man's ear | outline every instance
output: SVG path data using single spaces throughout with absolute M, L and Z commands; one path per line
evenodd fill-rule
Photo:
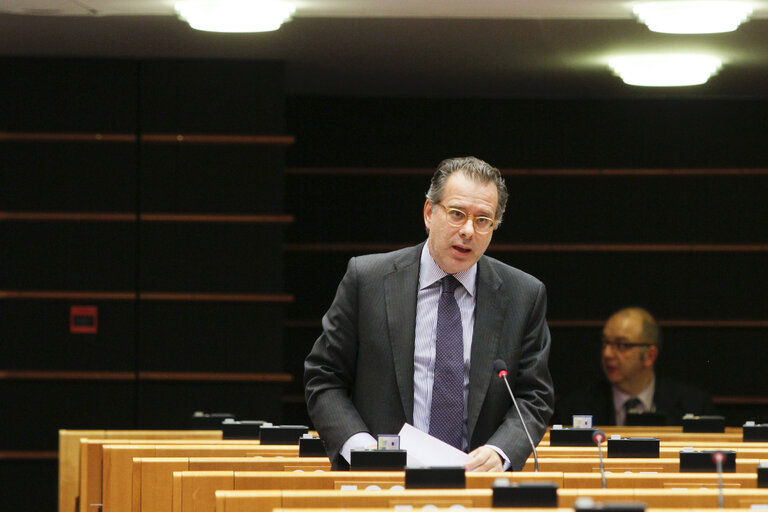
M 646 350 L 643 357 L 643 361 L 646 367 L 653 366 L 653 365 L 658 357 L 659 351 L 657 345 L 651 345 Z
M 431 224 L 431 220 L 433 209 L 433 205 L 428 199 L 425 201 L 423 215 L 424 213 L 424 221 L 427 231 L 429 231 Z

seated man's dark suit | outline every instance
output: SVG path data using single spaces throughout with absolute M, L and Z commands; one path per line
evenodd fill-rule
M 355 433 L 397 434 L 405 422 L 413 424 L 415 322 L 422 244 L 394 252 L 352 258 L 332 304 L 322 321 L 323 332 L 305 361 L 305 386 L 307 407 L 314 426 L 324 440 L 334 469 L 348 467 L 339 453 L 345 441 Z M 467 424 L 470 451 L 485 444 L 497 446 L 509 457 L 513 469 L 521 469 L 532 451 L 503 382 L 493 372 L 493 360 L 504 359 L 509 371 L 509 381 L 535 443 L 544 435 L 552 409 L 553 391 L 548 365 L 550 337 L 546 321 L 546 292 L 543 284 L 533 277 L 490 257 L 484 256 L 478 260 L 474 333 L 471 348 Z
M 572 424 L 572 415 L 591 415 L 593 426 L 615 425 L 615 414 L 613 402 L 612 386 L 608 381 L 602 380 L 589 388 L 577 390 L 563 397 L 557 399 L 551 423 L 567 426 Z M 656 412 L 666 416 L 667 425 L 681 425 L 683 415 L 689 413 L 700 415 L 706 415 L 717 414 L 709 394 L 701 389 L 656 375 L 655 381 L 654 401 Z

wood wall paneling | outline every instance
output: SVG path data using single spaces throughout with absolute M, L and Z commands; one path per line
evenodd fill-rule
M 0 141 L 3 149 L 3 164 L 0 168 L 0 203 L 6 211 L 51 211 L 130 212 L 136 208 L 136 168 L 137 164 L 136 145 L 132 142 L 92 142 L 42 141 L 37 138 L 38 134 L 27 134 L 35 139 L 10 142 Z
M 284 107 L 284 63 L 277 61 L 174 60 L 144 60 L 140 64 L 141 129 L 145 133 L 256 134 L 261 133 L 280 134 L 285 130 Z
M 501 168 L 518 169 L 671 169 L 764 168 L 768 166 L 768 154 L 762 151 L 764 119 L 768 113 L 768 99 L 706 97 L 682 100 L 673 97 L 660 99 L 568 98 L 384 98 L 295 96 L 287 98 L 286 113 L 288 125 L 298 141 L 289 153 L 288 165 L 300 167 L 419 167 L 434 168 L 441 159 L 454 156 L 475 155 Z
M 148 291 L 174 291 L 191 292 L 204 291 L 238 293 L 258 292 L 267 293 L 278 293 L 282 291 L 282 281 L 283 265 L 281 251 L 283 226 L 278 224 L 220 223 L 203 222 L 199 223 L 153 222 L 142 224 L 140 238 L 140 262 L 141 272 L 139 280 L 141 289 Z
M 3 501 L 10 507 L 17 504 L 23 507 L 13 509 L 20 510 L 28 505 L 27 510 L 53 511 L 57 510 L 57 477 L 58 469 L 56 460 L 36 460 L 0 459 L 0 477 L 3 483 Z
M 282 310 L 293 298 L 282 287 L 282 231 L 294 218 L 283 210 L 285 150 L 294 140 L 285 133 L 282 62 L 1 58 L 3 101 L 0 119 L 0 260 L 0 315 L 9 320 L 0 326 L 0 388 L 15 421 L 3 422 L 1 451 L 30 454 L 55 448 L 59 428 L 127 429 L 185 427 L 193 410 L 234 411 L 243 419 L 262 418 L 280 423 L 282 387 L 291 380 L 282 367 Z M 96 305 L 99 309 L 98 334 L 69 334 L 69 309 L 73 305 Z M 19 510 L 41 506 L 38 492 L 5 504 Z M 51 503 L 55 503 L 55 472 L 51 481 Z M 2 460 L 4 474 L 15 462 Z
M 282 170 L 284 163 L 284 148 L 272 146 L 226 144 L 213 145 L 201 144 L 146 144 L 142 145 L 141 193 L 142 207 L 146 212 L 203 212 L 229 214 L 282 213 L 284 181 Z
M 260 304 L 252 302 L 199 302 L 143 301 L 141 307 L 141 329 L 139 335 L 139 360 L 142 371 L 274 372 L 283 372 L 282 326 L 284 304 L 278 302 Z
M 5 257 L 2 271 L 2 289 L 105 290 L 133 290 L 136 283 L 136 223 L 126 222 L 9 221 L 3 223 L 7 243 L 3 250 Z
M 3 114 L 0 118 L 0 131 L 28 132 L 135 133 L 137 125 L 137 103 L 138 69 L 135 61 L 129 59 L 55 58 L 0 57 L 0 64 L 5 78 L 0 85 L 0 95 L 3 99 Z
M 9 411 L 13 411 L 13 421 L 4 422 L 0 450 L 56 450 L 58 442 L 58 429 L 126 429 L 135 425 L 135 410 L 136 390 L 134 381 L 94 381 L 87 379 L 63 380 L 1 379 L 0 392 Z
M 138 387 L 138 401 L 137 405 L 138 423 L 149 429 L 187 428 L 191 411 L 228 412 L 241 419 L 270 421 L 275 418 L 282 418 L 282 408 L 281 401 L 283 384 L 279 382 L 242 382 L 158 381 L 142 380 Z
M 32 369 L 44 371 L 63 370 L 86 371 L 134 371 L 136 356 L 135 338 L 136 334 L 136 305 L 134 300 L 45 300 L 9 299 L 0 301 L 0 317 L 7 320 L 0 322 L 0 359 L 3 363 L 3 370 L 19 370 Z M 70 309 L 71 305 L 92 305 L 98 307 L 98 332 L 94 334 L 70 333 Z
M 494 234 L 494 245 L 508 243 L 631 243 L 681 243 L 764 244 L 764 219 L 768 218 L 768 204 L 756 190 L 766 190 L 768 175 L 755 174 L 687 175 L 649 173 L 632 175 L 599 174 L 595 175 L 509 175 L 505 177 L 510 195 L 502 224 Z M 425 236 L 421 214 L 430 174 L 388 174 L 384 168 L 380 174 L 337 174 L 335 169 L 327 169 L 325 174 L 288 174 L 287 206 L 297 217 L 297 223 L 287 231 L 288 242 L 317 243 L 351 242 L 357 243 L 406 242 Z

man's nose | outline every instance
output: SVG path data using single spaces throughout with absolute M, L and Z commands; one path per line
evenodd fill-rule
M 464 224 L 460 229 L 460 232 L 464 238 L 471 238 L 474 234 L 474 226 L 472 218 L 468 218 Z

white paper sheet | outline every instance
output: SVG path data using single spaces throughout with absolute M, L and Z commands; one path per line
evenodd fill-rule
M 407 466 L 413 466 L 453 467 L 464 466 L 470 459 L 470 455 L 406 423 L 399 432 L 400 440 L 400 449 L 407 450 Z

